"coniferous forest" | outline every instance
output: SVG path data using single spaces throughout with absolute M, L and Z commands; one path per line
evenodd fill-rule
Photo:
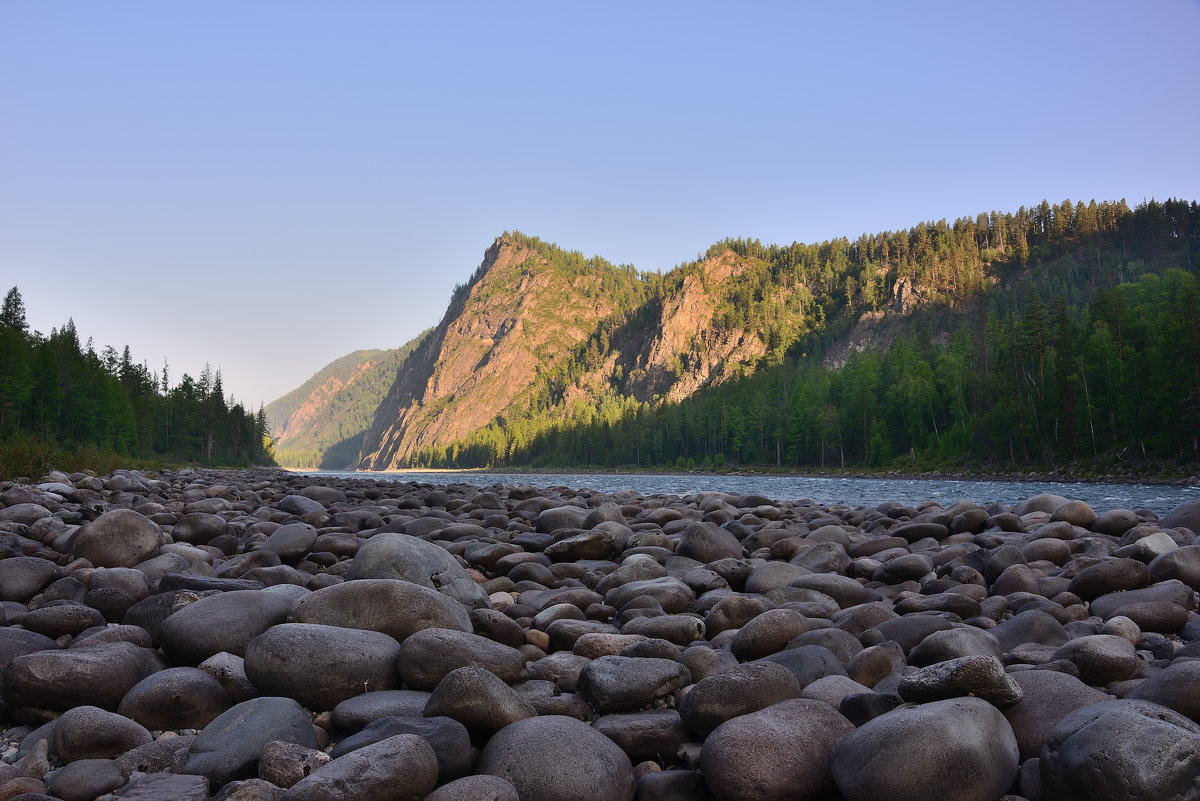
M 135 363 L 127 345 L 119 355 L 110 345 L 97 352 L 91 340 L 82 345 L 73 320 L 45 335 L 28 329 L 23 299 L 15 286 L 5 296 L 0 314 L 0 448 L 34 454 L 83 450 L 92 456 L 109 455 L 127 459 L 158 460 L 228 466 L 273 464 L 264 411 L 250 411 L 225 396 L 220 372 L 207 367 L 198 379 L 186 374 L 172 386 L 165 362 L 161 373 L 151 372 L 145 364 Z
M 617 382 L 597 400 L 556 406 L 552 398 L 585 369 L 594 340 L 558 368 L 528 408 L 507 413 L 460 442 L 419 452 L 412 467 L 588 466 L 722 469 L 727 467 L 921 469 L 998 472 L 1065 467 L 1113 473 L 1194 464 L 1200 456 L 1200 207 L 1194 201 L 1145 202 L 1132 209 L 1124 202 L 1052 204 L 919 225 L 911 229 L 807 245 L 765 246 L 754 240 L 727 240 L 700 257 L 730 249 L 755 264 L 717 309 L 712 325 L 758 331 L 771 348 L 754 370 L 678 402 L 638 401 Z M 772 303 L 772 286 L 803 285 L 805 309 Z M 863 326 L 891 332 L 887 347 L 846 346 Z M 636 322 L 632 313 L 602 326 L 599 334 Z M 905 308 L 905 294 L 920 301 Z

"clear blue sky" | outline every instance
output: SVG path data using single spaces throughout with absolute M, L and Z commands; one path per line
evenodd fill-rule
M 587 3 L 213 2 L 59 2 L 0 0 L 0 292 L 19 285 L 33 327 L 45 332 L 73 317 L 82 337 L 122 348 L 157 371 L 168 358 L 173 381 L 210 363 L 222 370 L 225 390 L 252 407 L 286 393 L 332 359 L 358 348 L 397 346 L 440 319 L 454 285 L 467 279 L 496 235 L 511 228 L 640 269 L 669 269 L 727 236 L 810 242 L 1062 199 L 1200 198 L 1200 4 L 1197 0 L 970 3 L 639 2 Z

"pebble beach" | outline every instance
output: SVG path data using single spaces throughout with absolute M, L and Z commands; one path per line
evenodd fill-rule
M 1014 503 L 832 505 L 716 491 L 679 495 L 516 484 L 439 484 L 257 471 L 183 471 L 50 474 L 30 483 L 0 481 L 0 801 L 147 799 L 178 801 L 382 801 L 393 799 L 528 801 L 735 801 L 1059 801 L 1200 799 L 1200 500 L 1161 515 L 1144 509 L 1095 510 L 1082 501 L 1045 493 Z

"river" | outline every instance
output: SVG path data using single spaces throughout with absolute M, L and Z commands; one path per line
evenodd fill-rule
M 633 489 L 645 495 L 663 493 L 682 495 L 707 491 L 719 491 L 737 494 L 761 494 L 777 500 L 810 499 L 822 504 L 845 504 L 851 506 L 873 506 L 887 500 L 912 506 L 931 499 L 945 506 L 964 499 L 984 505 L 995 502 L 1012 505 L 1040 493 L 1052 493 L 1087 502 L 1097 513 L 1115 508 L 1148 509 L 1161 516 L 1185 502 L 1200 499 L 1200 486 L 1106 483 L 997 481 L 911 478 L 851 478 L 732 474 L 726 475 L 678 473 L 665 474 L 615 473 L 513 473 L 482 471 L 441 471 L 383 473 L 324 472 L 313 474 L 352 478 L 367 478 L 436 484 L 461 483 L 483 487 L 495 484 L 529 484 L 536 487 L 562 486 L 595 489 L 606 492 Z

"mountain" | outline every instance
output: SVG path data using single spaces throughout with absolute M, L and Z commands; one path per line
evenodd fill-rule
M 429 331 L 425 331 L 398 349 L 359 350 L 338 359 L 325 366 L 300 387 L 264 407 L 276 445 L 276 460 L 285 467 L 320 467 L 324 469 L 343 469 L 354 464 L 360 448 L 363 434 L 401 366 Z
M 666 273 L 644 273 L 511 231 L 496 239 L 467 284 L 457 287 L 442 321 L 401 366 L 362 439 L 359 469 L 514 464 L 764 464 L 885 463 L 902 455 L 940 454 L 940 458 L 1027 461 L 1134 446 L 1143 454 L 1179 452 L 1195 424 L 1177 436 L 1154 432 L 1145 409 L 1118 410 L 1121 380 L 1154 378 L 1162 388 L 1163 421 L 1179 417 L 1179 397 L 1200 396 L 1200 383 L 1155 365 L 1192 364 L 1191 331 L 1177 328 L 1188 318 L 1200 245 L 1200 209 L 1195 202 L 1171 201 L 1129 207 L 1123 202 L 1041 204 L 1025 209 L 916 224 L 913 228 L 809 244 L 763 245 L 755 240 L 725 240 Z M 1147 329 L 1126 320 L 1128 302 L 1165 323 Z M 1118 340 L 1111 365 L 1102 344 L 1115 331 Z M 1154 362 L 1130 362 L 1132 348 Z
M 458 288 L 441 323 L 402 368 L 363 441 L 362 469 L 382 470 L 411 465 L 449 442 L 461 441 L 502 417 L 511 420 L 590 404 L 616 389 L 641 402 L 682 398 L 750 368 L 768 352 L 759 331 L 711 325 L 720 304 L 752 268 L 752 261 L 725 248 L 667 276 L 643 273 L 563 249 L 517 232 L 496 239 L 469 284 Z M 791 288 L 779 291 L 781 302 L 791 297 Z

